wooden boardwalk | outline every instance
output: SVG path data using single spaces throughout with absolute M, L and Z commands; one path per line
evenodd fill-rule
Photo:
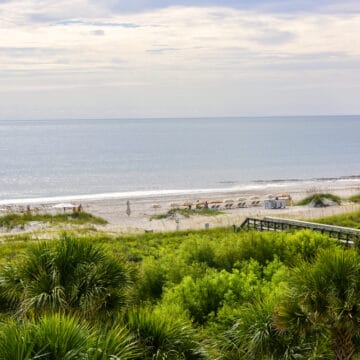
M 290 231 L 306 229 L 328 235 L 333 238 L 337 239 L 350 245 L 356 241 L 360 241 L 360 230 L 351 228 L 315 223 L 303 221 L 288 219 L 270 217 L 266 217 L 262 219 L 254 218 L 248 218 L 241 224 L 240 228 L 259 231 Z

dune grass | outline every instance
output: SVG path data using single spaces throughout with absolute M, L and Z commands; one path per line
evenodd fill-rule
M 349 200 L 356 203 L 360 203 L 360 193 L 358 194 L 353 196 L 349 198 Z
M 188 218 L 191 216 L 199 215 L 202 216 L 214 216 L 222 214 L 224 214 L 225 213 L 217 210 L 205 208 L 199 209 L 182 209 L 178 208 L 176 209 L 172 209 L 165 213 L 160 214 L 156 215 L 150 217 L 150 220 L 157 220 L 170 218 L 178 214 Z
M 26 224 L 28 224 L 31 222 L 37 222 L 57 224 L 65 223 L 82 225 L 85 224 L 94 224 L 103 225 L 107 223 L 106 220 L 99 217 L 96 217 L 91 214 L 86 212 L 66 213 L 58 214 L 54 215 L 46 213 L 44 214 L 34 214 L 30 212 L 27 212 L 23 214 L 10 214 L 0 217 L 0 228 L 5 228 L 6 230 L 10 230 L 17 227 L 24 228 Z
M 360 210 L 355 212 L 336 215 L 335 215 L 328 217 L 321 218 L 316 220 L 311 220 L 314 222 L 331 225 L 335 225 L 340 226 L 353 228 L 358 229 L 360 229 Z
M 309 196 L 301 200 L 296 204 L 299 205 L 308 205 L 312 203 L 316 206 L 326 206 L 324 203 L 324 199 L 329 200 L 339 204 L 341 203 L 341 198 L 333 194 L 329 193 L 318 193 Z

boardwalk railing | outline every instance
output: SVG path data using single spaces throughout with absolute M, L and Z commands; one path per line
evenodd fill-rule
M 250 229 L 258 231 L 289 231 L 305 229 L 322 233 L 330 236 L 348 244 L 352 244 L 356 241 L 360 241 L 360 230 L 356 229 L 338 226 L 314 223 L 310 222 L 289 219 L 266 217 L 262 219 L 252 218 L 248 218 L 242 223 L 240 227 L 246 229 Z

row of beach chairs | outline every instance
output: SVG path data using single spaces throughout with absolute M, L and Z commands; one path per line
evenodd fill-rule
M 242 208 L 262 206 L 262 201 L 259 199 L 245 199 L 241 198 L 235 201 L 233 200 L 215 200 L 207 202 L 203 201 L 197 201 L 195 202 L 187 201 L 183 203 L 179 206 L 178 204 L 173 204 L 174 206 L 177 205 L 177 207 L 189 207 L 197 209 L 201 209 L 207 207 L 210 209 L 216 210 Z

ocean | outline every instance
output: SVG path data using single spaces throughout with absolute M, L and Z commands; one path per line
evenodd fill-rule
M 53 197 L 62 198 L 79 196 L 96 198 L 107 197 L 128 197 L 140 195 L 214 190 L 264 187 L 270 184 L 300 181 L 316 181 L 320 179 L 353 179 L 360 182 L 360 116 L 316 116 L 310 117 L 257 117 L 181 119 L 129 119 L 0 121 L 0 200 L 42 198 Z

